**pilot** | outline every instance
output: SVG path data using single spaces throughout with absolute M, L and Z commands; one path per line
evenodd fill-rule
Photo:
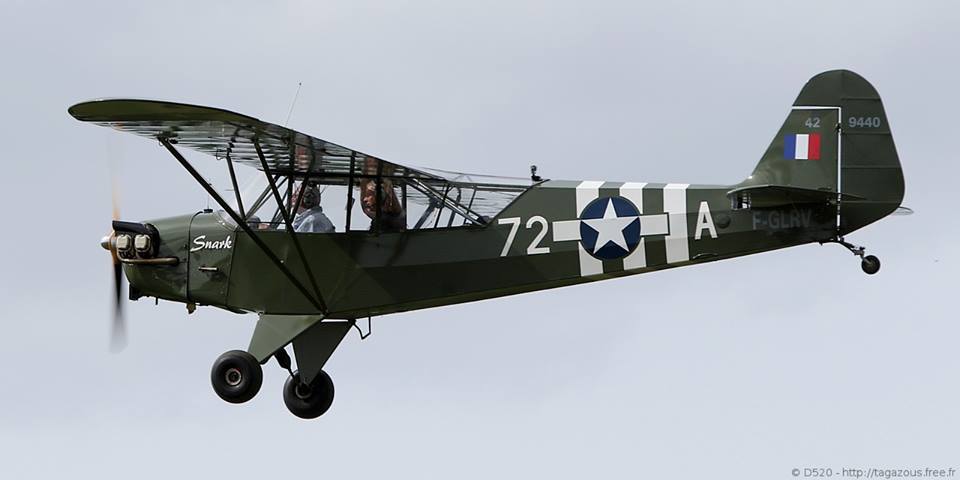
M 314 183 L 303 183 L 293 196 L 292 201 L 295 206 L 299 196 L 303 198 L 299 200 L 300 207 L 292 223 L 294 231 L 300 233 L 330 233 L 335 231 L 335 227 L 329 219 L 324 213 L 320 205 L 321 195 L 318 186 Z

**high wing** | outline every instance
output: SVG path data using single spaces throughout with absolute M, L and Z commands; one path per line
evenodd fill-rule
M 444 196 L 445 191 L 457 190 L 457 197 L 470 200 L 468 209 L 478 217 L 492 217 L 532 184 L 529 179 L 481 176 L 409 167 L 394 163 L 274 124 L 223 109 L 162 101 L 135 99 L 102 99 L 75 104 L 67 110 L 76 119 L 153 139 L 166 139 L 170 143 L 261 170 L 264 163 L 271 174 L 295 176 L 346 184 L 348 180 L 367 177 L 404 178 L 421 186 L 420 192 L 412 192 L 411 200 L 421 204 L 457 202 Z M 258 145 L 263 153 L 263 164 L 257 150 Z
M 263 170 L 254 143 L 259 143 L 270 170 L 277 174 L 307 173 L 325 176 L 348 175 L 352 161 L 355 174 L 375 175 L 380 168 L 384 176 L 427 178 L 441 178 L 426 172 L 381 160 L 369 155 L 274 124 L 223 109 L 162 101 L 130 99 L 103 99 L 79 103 L 69 108 L 68 112 L 76 119 L 149 138 L 165 137 L 172 143 L 220 158 L 229 157 L 236 163 Z

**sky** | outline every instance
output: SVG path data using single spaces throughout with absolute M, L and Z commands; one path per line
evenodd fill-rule
M 6 259 L 0 278 L 3 311 L 0 378 L 0 478 L 121 478 L 315 476 L 417 478 L 792 478 L 793 468 L 960 468 L 960 400 L 957 307 L 956 125 L 960 12 L 953 2 L 818 1 L 642 2 L 365 2 L 61 2 L 0 0 L 2 197 L 11 214 L 0 240 Z M 884 262 L 879 275 L 865 276 L 857 259 L 840 247 L 811 245 L 709 264 L 487 301 L 374 318 L 372 338 L 347 337 L 326 367 L 337 387 L 331 412 L 314 422 L 295 419 L 282 405 L 283 370 L 269 363 L 260 395 L 240 407 L 222 402 L 209 386 L 209 367 L 221 352 L 246 346 L 257 318 L 204 308 L 189 316 L 182 304 L 144 300 L 127 304 L 129 343 L 123 353 L 109 353 L 111 266 L 97 240 L 109 231 L 112 177 L 118 184 L 123 219 L 140 220 L 193 212 L 208 206 L 205 192 L 154 142 L 77 122 L 65 110 L 74 103 L 100 97 L 154 98 L 217 106 L 283 124 L 301 82 L 289 127 L 402 164 L 521 177 L 536 163 L 543 178 L 733 184 L 747 176 L 775 134 L 805 80 L 823 70 L 854 69 L 880 90 L 903 166 L 911 216 L 890 217 L 848 236 Z

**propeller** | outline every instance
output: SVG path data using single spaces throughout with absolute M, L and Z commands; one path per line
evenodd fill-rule
M 110 348 L 112 352 L 119 352 L 125 347 L 127 342 L 126 335 L 126 329 L 123 305 L 122 285 L 123 281 L 122 265 L 117 254 L 116 245 L 116 232 L 112 231 L 101 240 L 101 246 L 110 251 L 112 259 L 113 273 L 114 299 L 113 318 L 112 317 Z M 119 205 L 116 182 L 112 183 L 112 216 L 113 220 L 119 220 Z

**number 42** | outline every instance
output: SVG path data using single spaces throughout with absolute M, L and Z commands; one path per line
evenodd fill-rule
M 550 248 L 545 246 L 538 246 L 546 235 L 549 227 L 548 221 L 543 216 L 534 216 L 529 218 L 525 225 L 527 229 L 533 228 L 534 225 L 539 225 L 540 229 L 526 250 L 526 254 L 530 255 L 550 253 Z M 500 256 L 502 257 L 507 255 L 514 241 L 522 221 L 520 217 L 512 217 L 508 218 L 501 218 L 497 221 L 499 225 L 510 224 L 511 228 Z

